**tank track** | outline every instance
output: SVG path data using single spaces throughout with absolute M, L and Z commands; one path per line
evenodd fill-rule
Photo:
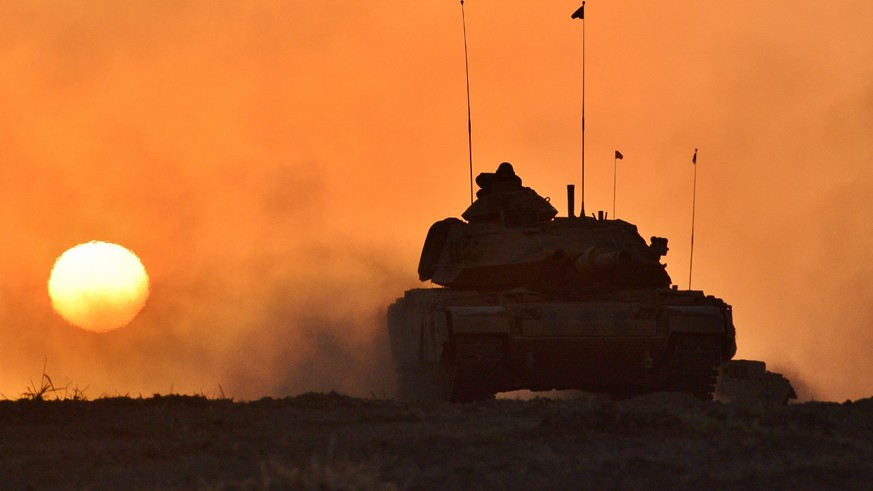
M 447 344 L 441 363 L 428 363 L 406 364 L 398 368 L 398 386 L 400 398 L 404 400 L 433 401 L 470 402 L 493 399 L 502 374 L 503 348 L 502 340 L 486 337 L 466 336 Z
M 406 364 L 398 368 L 398 394 L 401 400 L 425 402 L 441 401 L 462 402 L 471 402 L 492 399 L 495 395 L 489 374 L 495 374 L 499 368 L 497 364 L 463 362 L 456 364 L 448 365 L 432 363 Z
M 441 400 L 447 400 L 449 396 L 449 381 L 452 375 L 445 373 L 444 367 L 437 363 L 416 363 L 414 364 L 404 364 L 397 367 L 398 394 L 401 400 L 410 401 L 431 402 Z
M 497 339 L 486 337 L 463 337 L 447 344 L 441 363 L 428 363 L 406 364 L 398 368 L 398 381 L 399 395 L 402 400 L 469 402 L 492 399 L 500 385 L 502 370 L 503 344 Z M 669 357 L 667 361 L 668 377 L 663 390 L 686 393 L 707 401 L 712 400 L 718 374 L 718 368 L 722 361 L 722 337 L 715 335 L 685 334 L 674 337 L 671 341 Z
M 721 363 L 722 350 L 721 337 L 712 335 L 686 335 L 676 336 L 672 341 L 669 362 L 669 376 L 666 386 L 666 390 L 691 394 L 700 399 L 708 401 L 712 399 L 718 375 L 718 368 Z
M 505 348 L 503 340 L 499 337 L 487 336 L 465 335 L 456 337 L 453 344 L 444 354 L 444 360 L 452 369 L 453 378 L 450 384 L 451 390 L 449 398 L 454 402 L 470 402 L 494 398 L 501 376 Z

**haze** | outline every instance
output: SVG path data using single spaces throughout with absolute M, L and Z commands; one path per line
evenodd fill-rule
M 432 221 L 460 214 L 469 202 L 463 48 L 459 2 L 162 2 L 3 2 L 0 6 L 0 231 L 0 393 L 15 398 L 47 368 L 56 385 L 77 384 L 87 395 L 216 392 L 239 398 L 288 395 L 308 390 L 336 390 L 355 395 L 386 394 L 392 386 L 380 318 L 389 301 L 417 283 L 415 268 L 422 239 Z M 693 286 L 731 302 L 739 335 L 739 357 L 762 359 L 791 376 L 811 398 L 838 400 L 870 396 L 873 359 L 871 264 L 873 196 L 873 37 L 869 31 L 870 2 L 643 2 L 591 0 L 586 6 L 586 211 L 611 210 L 613 151 L 620 150 L 616 215 L 639 225 L 642 234 L 669 237 L 668 271 L 681 289 L 688 286 L 693 148 L 699 149 Z M 536 3 L 471 0 L 466 3 L 470 52 L 475 172 L 493 171 L 500 161 L 511 161 L 522 179 L 565 211 L 565 184 L 579 182 L 581 22 L 569 19 L 579 2 Z M 53 313 L 44 288 L 53 260 L 68 247 L 89 240 L 115 241 L 138 253 L 153 280 L 150 301 L 133 324 L 109 335 L 95 335 L 71 327 Z

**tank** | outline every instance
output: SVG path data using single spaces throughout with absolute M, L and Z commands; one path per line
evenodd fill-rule
M 524 185 L 510 163 L 501 163 L 494 173 L 482 173 L 475 179 L 479 189 L 476 200 L 458 217 L 435 222 L 427 233 L 418 268 L 419 280 L 432 282 L 433 287 L 409 289 L 387 309 L 387 322 L 392 355 L 397 369 L 399 394 L 402 399 L 468 401 L 492 398 L 496 393 L 526 389 L 534 391 L 574 389 L 623 396 L 666 390 L 685 392 L 707 401 L 712 398 L 719 366 L 736 354 L 735 332 L 730 304 L 700 291 L 676 289 L 660 259 L 667 254 L 667 238 L 651 237 L 647 243 L 633 224 L 604 216 L 572 216 L 573 193 L 568 192 L 569 216 L 560 217 L 550 201 Z

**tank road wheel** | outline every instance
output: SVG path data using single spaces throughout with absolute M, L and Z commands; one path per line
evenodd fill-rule
M 691 394 L 702 400 L 711 400 L 717 379 L 718 367 L 721 363 L 721 337 L 709 335 L 686 334 L 675 336 L 671 343 L 669 359 L 669 369 L 670 373 L 666 386 L 667 390 Z

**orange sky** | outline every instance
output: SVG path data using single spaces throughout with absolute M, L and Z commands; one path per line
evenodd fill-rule
M 0 254 L 0 393 L 16 398 L 46 365 L 55 382 L 89 387 L 85 395 L 223 391 L 240 399 L 334 389 L 362 396 L 389 390 L 379 310 L 405 289 L 417 285 L 415 269 L 421 242 L 432 221 L 461 214 L 469 200 L 463 53 L 459 2 L 350 2 L 96 1 L 89 4 L 43 0 L 0 5 Z M 700 147 L 693 285 L 734 305 L 741 357 L 764 359 L 820 399 L 839 400 L 873 395 L 871 264 L 873 197 L 873 37 L 868 33 L 873 6 L 867 1 L 817 2 L 643 2 L 590 0 L 586 8 L 586 205 L 589 211 L 612 208 L 612 151 L 619 149 L 617 215 L 638 224 L 643 236 L 669 236 L 668 272 L 680 287 L 687 287 L 693 147 Z M 581 23 L 568 18 L 579 2 L 466 1 L 471 66 L 475 172 L 492 171 L 500 161 L 512 161 L 523 180 L 565 210 L 565 184 L 578 181 Z M 69 326 L 52 312 L 44 287 L 55 256 L 89 239 L 117 241 L 138 253 L 153 279 L 149 303 L 130 327 L 98 336 Z

